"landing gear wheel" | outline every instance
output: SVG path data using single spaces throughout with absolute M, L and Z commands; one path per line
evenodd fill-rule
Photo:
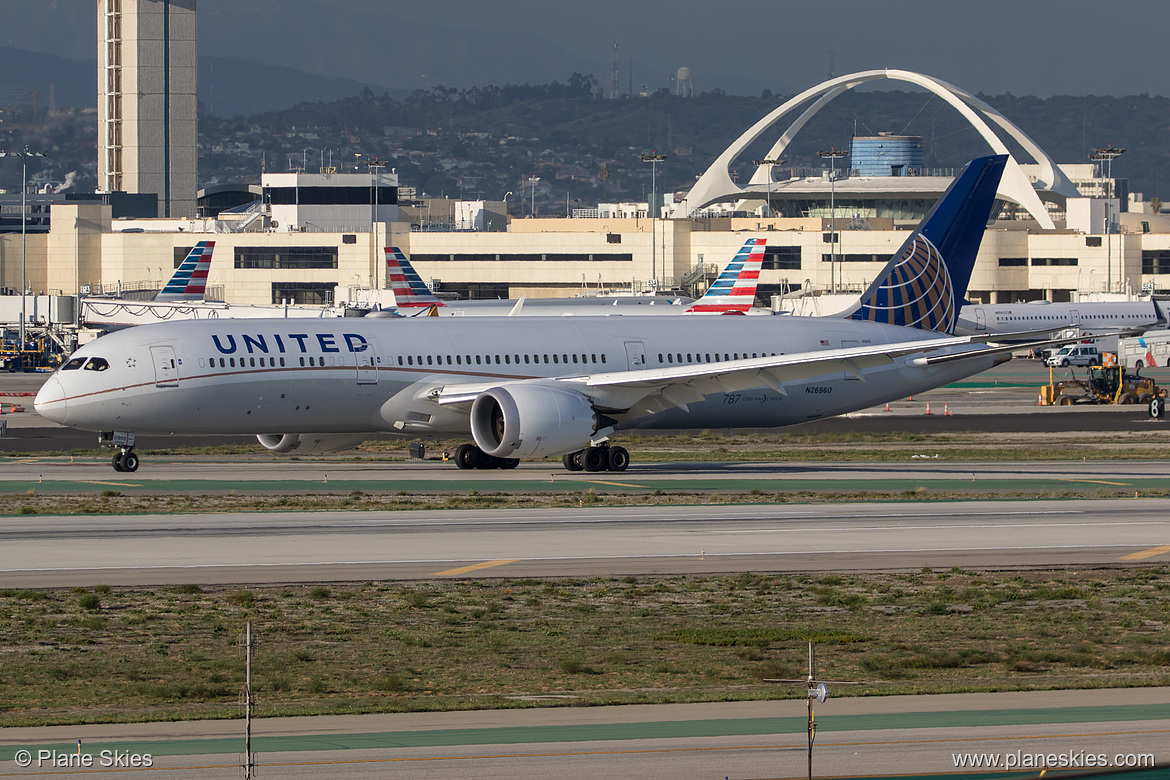
M 517 458 L 501 458 L 499 467 L 502 469 L 509 470 L 517 468 L 521 460 Z
M 123 472 L 122 460 L 124 453 L 119 451 L 114 453 L 111 463 L 113 469 L 117 472 Z
M 584 470 L 588 472 L 599 472 L 605 470 L 607 466 L 606 448 L 595 446 L 591 446 L 583 450 L 580 460 Z
M 458 447 L 455 454 L 455 460 L 458 468 L 466 470 L 479 468 L 482 461 L 482 453 L 476 445 L 468 444 L 463 444 Z
M 121 463 L 121 470 L 124 472 L 135 472 L 139 466 L 140 460 L 136 453 L 131 450 L 122 454 Z
M 623 447 L 615 446 L 608 449 L 608 467 L 610 471 L 619 472 L 624 472 L 628 467 L 630 463 L 630 457 L 628 451 Z
M 562 456 L 562 462 L 565 469 L 575 472 L 583 469 L 581 461 L 581 456 L 584 450 L 580 450 L 575 452 L 566 454 Z

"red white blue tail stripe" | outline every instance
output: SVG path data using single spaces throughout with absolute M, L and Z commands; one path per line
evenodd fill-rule
M 209 268 L 215 244 L 215 241 L 202 241 L 197 244 L 180 265 L 173 276 L 153 300 L 163 302 L 202 301 L 206 290 Z
M 703 296 L 697 302 L 687 309 L 687 313 L 727 313 L 736 312 L 745 313 L 753 307 L 767 239 L 749 239 Z
M 421 308 L 446 305 L 430 291 L 399 248 L 395 247 L 385 247 L 387 271 L 387 280 L 395 300 L 395 306 L 399 308 Z

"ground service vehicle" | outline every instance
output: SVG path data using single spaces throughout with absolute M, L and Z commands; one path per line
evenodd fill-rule
M 1046 365 L 1053 367 L 1066 367 L 1072 365 L 1087 367 L 1102 362 L 1099 351 L 1096 345 L 1074 344 L 1065 346 L 1047 358 Z
M 1149 404 L 1153 398 L 1165 398 L 1166 390 L 1156 386 L 1154 379 L 1127 372 L 1123 367 L 1115 365 L 1089 366 L 1088 379 L 1082 380 L 1075 378 L 1058 382 L 1051 382 L 1040 389 L 1040 405 L 1103 404 Z

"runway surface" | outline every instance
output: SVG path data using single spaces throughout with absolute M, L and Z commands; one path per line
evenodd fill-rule
M 1040 567 L 1170 560 L 1170 499 L 1117 500 L 1108 501 L 1011 501 L 814 505 L 762 505 L 447 511 L 299 512 L 241 514 L 38 517 L 17 516 L 0 519 L 0 587 L 350 581 L 452 577 L 585 576 L 743 571 L 902 570 L 927 566 Z
M 205 458 L 162 456 L 147 461 L 133 474 L 114 472 L 107 460 L 89 457 L 33 457 L 10 460 L 0 472 L 0 493 L 36 491 L 92 493 L 113 488 L 128 494 L 188 493 L 203 494 L 231 492 L 282 495 L 309 492 L 345 493 L 354 490 L 421 493 L 555 492 L 598 490 L 613 493 L 643 493 L 651 491 L 913 491 L 921 489 L 948 491 L 1060 491 L 1072 486 L 1126 489 L 1170 489 L 1170 461 L 996 462 L 957 462 L 941 460 L 933 447 L 906 451 L 904 461 L 887 463 L 726 462 L 648 463 L 634 465 L 626 472 L 570 473 L 553 463 L 524 463 L 514 470 L 466 471 L 440 461 L 398 461 L 264 458 L 223 462 Z
M 802 698 L 783 701 L 262 719 L 254 722 L 254 747 L 261 776 L 357 778 L 407 774 L 412 778 L 638 777 L 649 778 L 800 778 L 807 772 L 806 704 Z M 816 706 L 818 732 L 813 754 L 816 777 L 956 773 L 956 753 L 998 756 L 1029 754 L 1105 755 L 1108 762 L 1151 756 L 1164 765 L 1170 727 L 1170 689 L 1145 689 L 831 699 Z M 0 731 L 0 776 L 23 776 L 13 761 L 19 749 L 77 752 L 77 738 L 95 758 L 104 749 L 151 755 L 154 766 L 174 778 L 218 777 L 234 771 L 243 743 L 240 721 L 201 722 L 8 729 Z M 109 777 L 142 777 L 142 773 L 110 772 Z

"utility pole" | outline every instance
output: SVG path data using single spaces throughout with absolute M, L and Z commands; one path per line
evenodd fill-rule
M 245 683 L 239 703 L 245 710 L 245 752 L 241 755 L 240 766 L 245 780 L 251 780 L 256 775 L 256 766 L 255 755 L 252 750 L 251 725 L 253 710 L 256 703 L 256 699 L 252 692 L 251 672 L 252 650 L 255 645 L 252 636 L 252 624 L 249 620 L 246 625 L 246 631 L 240 645 L 245 651 L 246 669 Z
M 24 151 L 10 152 L 0 151 L 0 157 L 22 157 L 21 244 L 21 317 L 19 325 L 19 337 L 20 341 L 18 353 L 22 371 L 24 360 L 24 353 L 26 341 L 26 327 L 27 315 L 26 298 L 27 292 L 26 233 L 27 211 L 27 161 L 29 157 L 48 157 L 47 153 L 38 151 L 33 153 L 26 144 Z

